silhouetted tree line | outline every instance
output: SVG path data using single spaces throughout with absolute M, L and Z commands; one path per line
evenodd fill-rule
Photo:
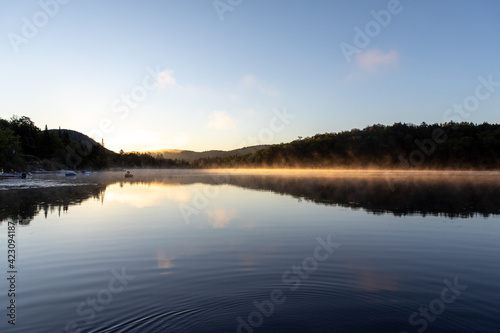
M 498 169 L 500 165 L 500 125 L 484 123 L 480 124 L 466 123 L 422 124 L 418 126 L 412 124 L 396 123 L 391 126 L 377 124 L 363 129 L 354 129 L 337 133 L 326 133 L 275 145 L 244 155 L 200 158 L 190 163 L 183 160 L 165 159 L 161 154 L 141 153 L 136 152 L 126 153 L 122 151 L 118 154 L 107 149 L 101 144 L 76 136 L 74 131 L 39 129 L 31 119 L 23 116 L 19 118 L 14 117 L 9 121 L 0 118 L 0 168 L 22 170 L 41 168 L 46 170 L 69 169 L 103 169 L 112 167 L 167 168 L 274 167 L 327 168 L 376 168 L 399 169 Z
M 107 149 L 102 145 L 81 135 L 74 135 L 78 132 L 61 129 L 55 130 L 48 130 L 47 125 L 43 131 L 28 117 L 23 116 L 19 118 L 14 115 L 10 121 L 0 118 L 0 168 L 6 171 L 13 170 L 31 170 L 41 168 L 47 170 L 72 169 L 87 169 L 98 170 L 113 167 L 140 167 L 155 168 L 188 167 L 188 163 L 181 160 L 166 159 L 160 155 L 154 156 L 149 153 L 139 153 L 135 152 L 118 154 Z
M 459 123 L 451 122 L 449 123 L 429 125 L 425 123 L 419 125 L 396 123 L 392 127 L 378 124 L 362 129 L 354 129 L 337 133 L 324 133 L 287 143 L 278 144 L 246 155 L 221 158 L 204 158 L 193 161 L 191 166 L 201 168 L 234 167 L 285 167 L 330 168 L 374 168 L 409 169 L 498 169 L 500 165 L 500 125 L 484 123 L 479 125 L 465 122 Z

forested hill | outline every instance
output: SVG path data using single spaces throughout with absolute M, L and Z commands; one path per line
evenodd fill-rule
M 320 134 L 288 143 L 275 145 L 247 155 L 230 158 L 205 158 L 196 160 L 191 163 L 193 167 L 290 167 L 313 168 L 369 168 L 414 169 L 500 169 L 500 125 L 484 123 L 479 125 L 468 123 L 452 123 L 427 125 L 425 122 L 418 126 L 411 124 L 396 123 L 392 126 L 376 125 L 367 127 L 362 130 L 356 129 L 335 133 Z
M 450 123 L 429 125 L 424 123 L 419 125 L 396 123 L 392 126 L 378 125 L 336 133 L 327 133 L 276 145 L 249 147 L 228 152 L 214 151 L 193 154 L 199 158 L 187 161 L 182 154 L 175 154 L 181 158 L 166 158 L 160 153 L 116 153 L 105 148 L 103 143 L 98 143 L 81 133 L 70 130 L 41 130 L 27 117 L 14 117 L 9 121 L 0 118 L 0 169 L 31 170 L 42 168 L 46 170 L 69 169 L 104 169 L 112 167 L 124 167 L 163 168 L 172 167 L 195 168 L 241 167 L 341 168 L 414 169 L 464 169 L 485 170 L 500 169 L 500 125 L 496 124 Z
M 66 139 L 63 141 L 72 142 L 81 142 L 86 144 L 95 146 L 100 145 L 102 146 L 102 143 L 98 143 L 93 139 L 86 135 L 77 131 L 72 130 L 68 129 L 52 129 L 47 131 L 49 132 L 49 133 L 58 137 L 61 138 Z M 108 153 L 114 153 L 114 152 L 108 149 L 103 146 L 104 151 Z M 64 138 L 67 136 L 67 139 Z
M 65 129 L 49 130 L 46 125 L 43 131 L 28 117 L 23 116 L 19 118 L 14 116 L 10 120 L 0 119 L 0 169 L 8 170 L 27 171 L 39 169 L 51 170 L 70 169 L 87 169 L 96 170 L 114 167 L 145 167 L 153 168 L 176 167 L 189 167 L 188 163 L 181 160 L 170 160 L 160 156 L 154 156 L 149 153 L 138 153 L 134 152 L 128 153 L 121 152 L 118 154 L 104 147 L 104 142 L 99 143 L 79 132 Z

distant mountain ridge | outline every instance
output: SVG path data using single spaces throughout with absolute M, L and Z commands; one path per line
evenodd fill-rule
M 227 151 L 219 150 L 212 150 L 199 152 L 187 150 L 168 149 L 151 151 L 148 152 L 154 155 L 157 154 L 161 154 L 164 158 L 168 159 L 179 160 L 184 160 L 190 162 L 202 158 L 213 158 L 220 157 L 220 158 L 236 156 L 243 156 L 257 151 L 263 149 L 270 147 L 272 145 L 256 145 Z
M 150 153 L 153 155 L 161 154 L 165 159 L 180 160 L 191 162 L 197 159 L 204 158 L 215 158 L 220 157 L 220 158 L 236 156 L 242 156 L 247 154 L 256 152 L 256 151 L 270 147 L 272 145 L 256 145 L 227 151 L 221 150 L 212 150 L 199 152 L 195 151 L 178 149 L 165 149 L 149 151 L 144 151 L 139 153 Z M 71 141 L 76 142 L 88 143 L 93 146 L 102 145 L 90 137 L 78 131 L 66 129 L 51 129 L 48 131 L 58 135 L 60 130 L 62 133 L 67 132 Z M 116 154 L 118 153 L 104 147 L 102 148 L 107 152 L 112 154 Z

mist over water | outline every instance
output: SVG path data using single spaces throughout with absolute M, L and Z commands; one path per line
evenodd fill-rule
M 132 170 L 133 178 L 124 178 L 124 172 L 101 172 L 69 178 L 56 175 L 37 176 L 24 182 L 9 180 L 0 182 L 0 225 L 2 243 L 6 245 L 8 221 L 17 221 L 18 265 L 18 318 L 15 328 L 0 321 L 1 331 L 24 332 L 138 332 L 402 332 L 417 332 L 425 327 L 427 332 L 498 332 L 499 277 L 498 260 L 500 253 L 500 172 L 389 172 L 381 170 L 242 170 Z M 459 286 L 465 286 L 450 303 L 440 302 L 442 289 L 456 280 Z M 124 284 L 109 284 L 117 276 L 126 276 Z M 420 307 L 428 307 L 428 318 L 419 312 Z M 6 280 L 0 286 L 7 291 Z
M 391 213 L 395 215 L 430 214 L 454 217 L 465 217 L 477 214 L 484 216 L 500 214 L 500 172 L 456 171 L 397 171 L 375 170 L 328 170 L 306 169 L 216 169 L 212 170 L 134 170 L 135 177 L 125 179 L 122 172 L 101 172 L 75 177 L 66 177 L 55 174 L 37 175 L 35 179 L 21 180 L 11 180 L 0 182 L 0 196 L 3 206 L 7 206 L 19 213 L 23 210 L 19 205 L 23 203 L 33 208 L 41 204 L 45 207 L 61 204 L 67 207 L 90 198 L 104 198 L 108 188 L 117 184 L 121 187 L 128 185 L 136 185 L 176 187 L 182 191 L 185 185 L 202 184 L 217 186 L 227 185 L 263 191 L 268 191 L 320 204 L 347 207 L 355 209 L 361 208 L 370 213 Z

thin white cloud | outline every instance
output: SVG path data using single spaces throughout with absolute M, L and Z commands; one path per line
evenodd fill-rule
M 160 87 L 161 88 L 165 88 L 168 86 L 177 86 L 177 82 L 173 76 L 173 70 L 165 69 L 158 74 L 158 83 Z
M 243 76 L 240 81 L 242 86 L 246 88 L 253 88 L 257 86 L 257 82 L 256 78 L 253 74 L 250 74 Z
M 176 92 L 189 97 L 199 97 L 203 95 L 210 95 L 210 91 L 206 91 L 208 90 L 194 85 L 185 85 L 178 83 L 174 76 L 174 71 L 169 69 L 165 69 L 159 73 L 157 78 L 158 84 L 160 89 L 171 88 L 175 88 Z
M 254 109 L 252 108 L 248 108 L 250 109 L 244 109 L 240 110 L 240 113 L 244 116 L 249 117 L 253 117 L 256 113 Z
M 235 122 L 226 112 L 222 111 L 214 111 L 212 113 L 209 117 L 209 121 L 207 125 L 207 128 L 218 130 L 236 129 L 236 124 Z
M 240 79 L 240 87 L 247 90 L 250 90 L 254 89 L 266 95 L 271 96 L 279 96 L 280 92 L 272 87 L 268 85 L 254 75 L 252 74 L 247 74 Z
M 395 69 L 399 68 L 399 53 L 395 50 L 390 50 L 386 52 L 378 49 L 367 49 L 358 54 L 357 54 L 352 64 L 351 71 L 346 80 L 347 84 L 358 81 L 363 81 L 371 78 L 377 75 L 382 74 Z
M 198 86 L 196 85 L 179 83 L 174 76 L 174 71 L 170 69 L 164 69 L 161 71 L 157 72 L 157 82 L 160 90 L 165 90 L 167 87 L 169 92 L 173 91 L 179 96 L 185 96 L 195 98 L 218 98 L 219 96 L 217 92 L 207 87 Z M 247 74 L 240 78 L 236 91 L 229 92 L 228 97 L 230 100 L 235 101 L 242 99 L 246 92 L 257 91 L 265 95 L 274 97 L 275 96 L 280 96 L 280 92 L 252 74 Z
M 358 54 L 355 60 L 357 65 L 361 70 L 372 73 L 375 73 L 381 70 L 389 68 L 393 68 L 398 65 L 399 61 L 399 55 L 397 51 L 393 50 L 389 51 L 385 53 L 383 51 L 376 49 L 370 49 L 365 51 Z

